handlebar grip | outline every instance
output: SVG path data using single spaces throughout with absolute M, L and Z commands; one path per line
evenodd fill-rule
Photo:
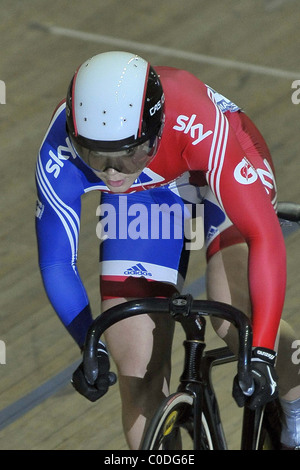
M 109 386 L 110 386 L 114 385 L 117 381 L 117 375 L 113 372 L 109 372 Z
M 247 377 L 247 383 L 244 381 L 239 380 L 239 385 L 241 389 L 242 390 L 244 395 L 249 396 L 250 396 L 254 393 L 255 385 L 254 387 L 254 382 L 251 376 L 249 379 L 249 381 Z M 248 386 L 249 384 L 251 385 L 250 386 Z M 250 380 L 251 382 L 251 384 L 250 384 Z

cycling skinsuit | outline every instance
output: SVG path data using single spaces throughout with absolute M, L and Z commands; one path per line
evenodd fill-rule
M 63 323 L 80 346 L 83 342 L 86 332 L 92 320 L 87 294 L 76 267 L 82 195 L 93 190 L 101 191 L 100 220 L 97 225 L 97 234 L 100 239 L 101 293 L 103 299 L 114 297 L 139 297 L 151 295 L 168 295 L 182 288 L 187 268 L 189 252 L 185 227 L 186 222 L 200 203 L 204 208 L 205 244 L 208 258 L 224 247 L 246 241 L 249 247 L 249 283 L 253 314 L 253 344 L 273 348 L 284 301 L 286 274 L 284 242 L 276 214 L 276 187 L 273 164 L 264 140 L 250 119 L 233 103 L 187 72 L 167 67 L 155 67 L 162 83 L 165 99 L 165 121 L 158 152 L 127 193 L 120 195 L 110 193 L 107 187 L 79 158 L 72 147 L 66 132 L 65 103 L 61 103 L 55 111 L 40 150 L 36 170 L 38 196 L 36 220 L 40 267 L 45 288 L 51 303 Z M 163 233 L 166 224 L 160 222 L 165 215 L 169 233 Z

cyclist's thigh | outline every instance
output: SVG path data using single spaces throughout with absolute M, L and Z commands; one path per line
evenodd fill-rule
M 118 372 L 121 376 L 145 378 L 150 382 L 155 377 L 166 377 L 169 381 L 170 369 L 170 359 L 174 328 L 174 322 L 169 316 L 156 314 L 157 315 L 140 315 L 123 320 L 109 328 L 105 334 L 105 341 L 109 349 L 111 355 L 118 368 Z M 126 299 L 111 299 L 103 302 L 103 308 L 105 309 L 117 303 L 121 302 Z

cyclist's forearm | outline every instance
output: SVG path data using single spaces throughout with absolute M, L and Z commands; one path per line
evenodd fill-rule
M 41 272 L 44 285 L 47 295 L 56 313 L 69 333 L 80 347 L 82 347 L 88 329 L 92 321 L 92 317 L 89 305 L 87 294 L 79 276 L 72 266 L 63 264 L 57 264 L 55 265 L 41 268 Z
M 249 279 L 253 316 L 253 345 L 274 349 L 275 342 L 281 317 L 284 302 L 286 281 L 286 264 L 284 243 L 278 237 L 274 250 L 276 245 L 276 252 L 258 243 L 258 246 L 250 247 L 249 266 Z
M 82 351 L 85 339 L 88 329 L 91 324 L 93 320 L 89 303 L 68 325 L 65 325 L 67 330 L 79 346 Z

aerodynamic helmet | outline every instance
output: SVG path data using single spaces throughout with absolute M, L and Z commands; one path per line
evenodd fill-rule
M 159 137 L 162 129 L 164 97 L 159 77 L 153 68 L 147 61 L 136 55 L 130 53 L 114 51 L 100 54 L 89 59 L 80 66 L 74 75 L 69 86 L 66 101 L 66 108 L 67 130 L 73 145 L 78 155 L 87 165 L 97 171 L 103 171 L 107 168 L 112 167 L 124 173 L 133 173 L 144 168 L 156 154 Z

